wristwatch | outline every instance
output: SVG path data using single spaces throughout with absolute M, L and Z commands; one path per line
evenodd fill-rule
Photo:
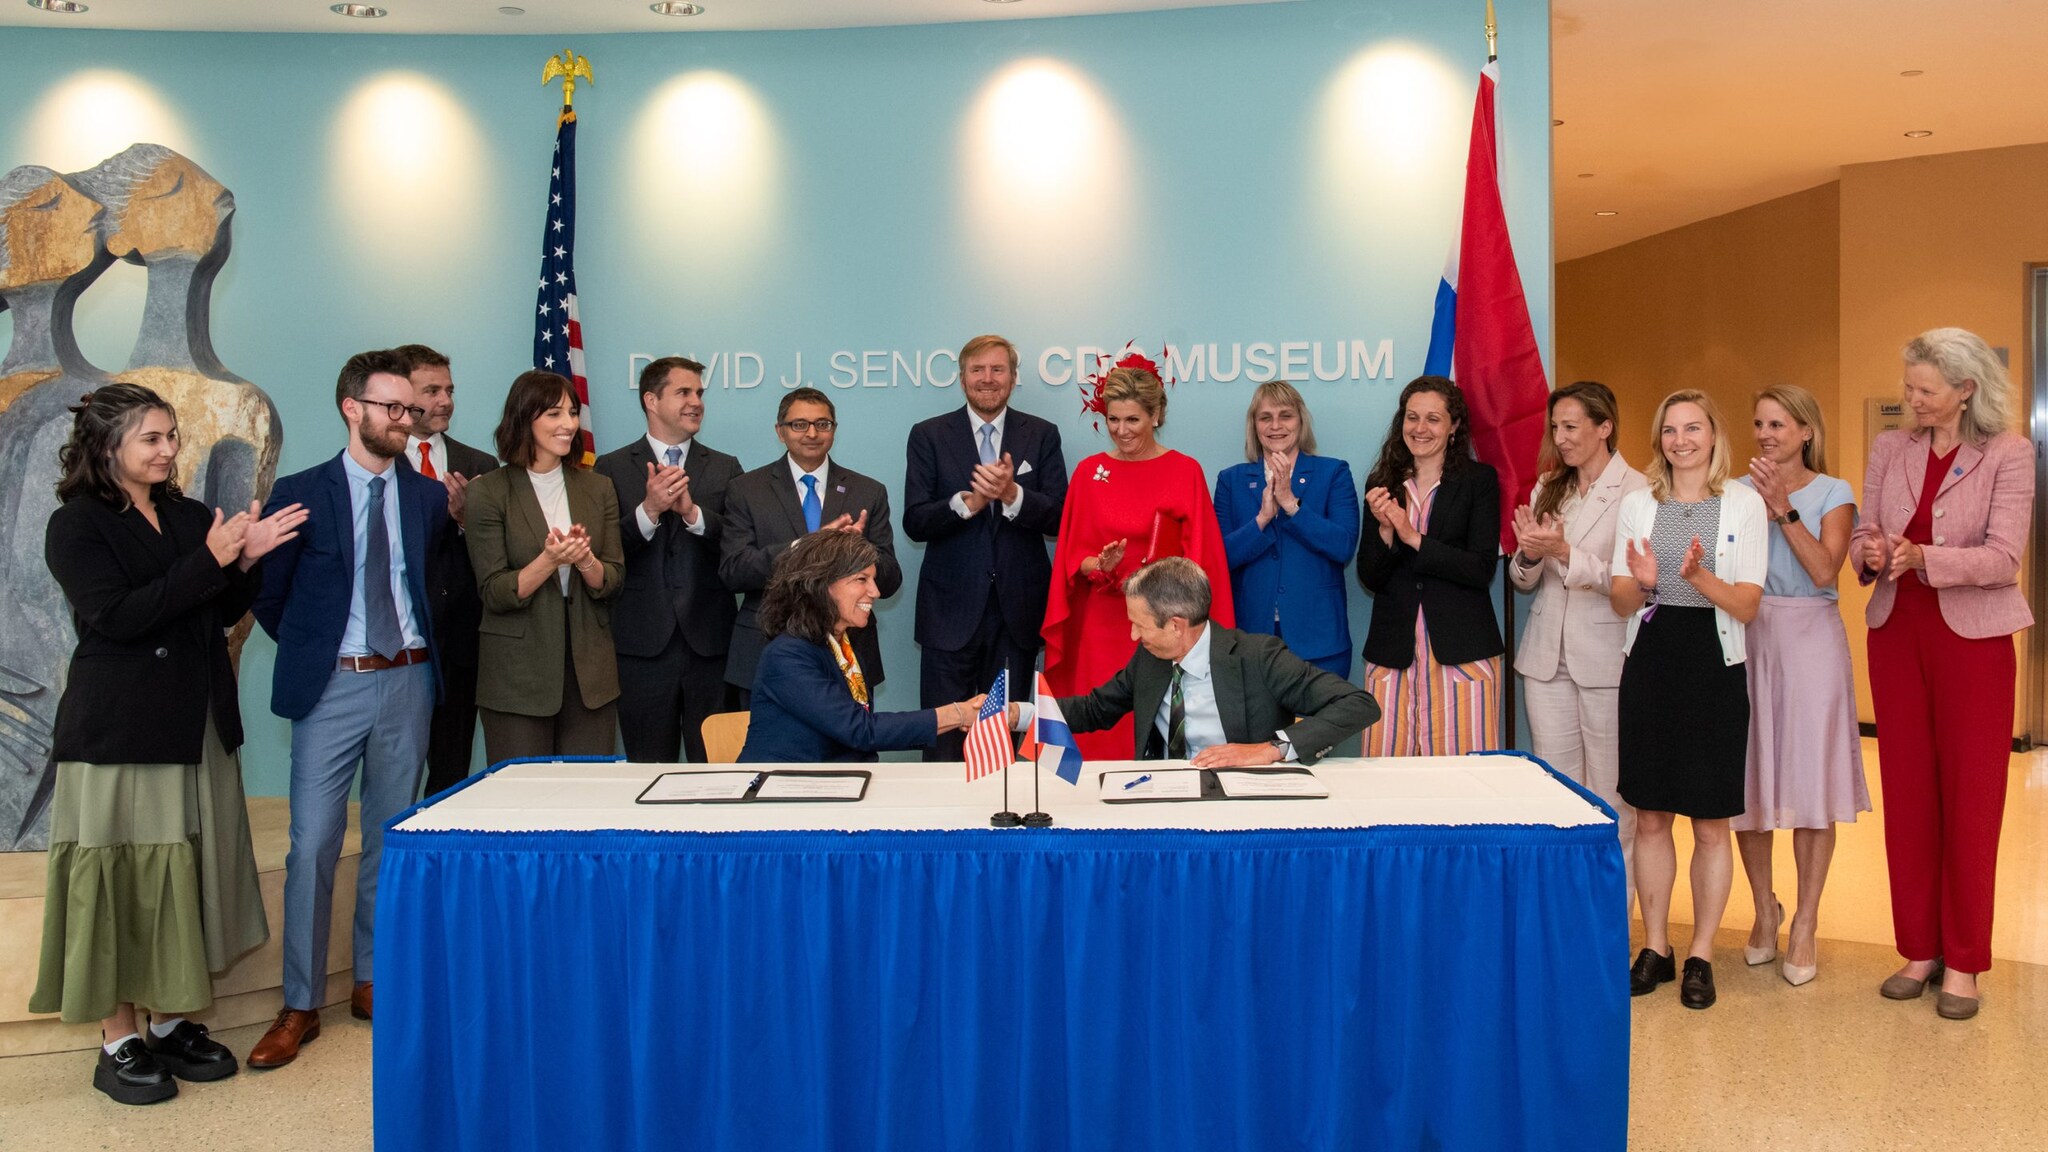
M 1787 525 L 1799 522 L 1801 518 L 1798 509 L 1794 506 L 1783 517 L 1771 516 L 1771 522 L 1781 525 Z

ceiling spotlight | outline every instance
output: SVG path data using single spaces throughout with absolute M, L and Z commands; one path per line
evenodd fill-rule
M 27 0 L 28 6 L 48 12 L 63 14 L 82 14 L 89 10 L 88 5 L 70 0 Z
M 369 19 L 382 18 L 388 14 L 386 9 L 372 5 L 352 3 L 330 5 L 330 12 L 347 17 Z
M 692 17 L 702 14 L 705 10 L 704 6 L 696 3 L 676 2 L 672 0 L 661 0 L 648 6 L 651 12 L 659 15 L 675 17 Z
M 1917 77 L 1924 74 L 1924 70 L 1916 69 L 1912 69 L 1899 72 L 1900 77 Z
M 1906 138 L 1918 139 L 1933 136 L 1932 130 L 1910 130 L 1903 133 Z
M 525 8 L 510 6 L 502 6 L 496 9 L 501 15 L 510 16 L 519 16 L 525 14 Z
M 1614 210 L 1596 210 L 1593 214 L 1597 217 L 1612 217 L 1618 215 L 1618 212 Z
M 1005 4 L 1017 2 L 1017 0 L 984 0 L 984 2 L 998 4 Z

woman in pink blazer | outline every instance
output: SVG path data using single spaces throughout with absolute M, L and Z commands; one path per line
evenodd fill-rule
M 1936 1008 L 1943 1017 L 1966 1020 L 1979 1010 L 1977 975 L 1989 968 L 1995 864 L 2006 789 L 2016 667 L 2012 635 L 2033 622 L 2017 580 L 2031 515 L 2034 459 L 2029 441 L 2012 431 L 2014 400 L 2005 370 L 1981 338 L 1959 328 L 1923 332 L 1904 348 L 1904 397 L 1916 427 L 1883 433 L 1873 444 L 1865 479 L 1863 516 L 1850 551 L 1863 584 L 1877 583 L 1867 609 L 1869 666 L 1879 737 L 1887 853 L 1897 947 L 1908 963 L 1880 987 L 1888 999 L 1916 999 L 1934 979 L 1942 980 Z
M 1508 570 L 1516 587 L 1536 594 L 1514 665 L 1521 678 L 1534 749 L 1539 757 L 1613 806 L 1632 895 L 1635 812 L 1618 793 L 1618 698 L 1626 620 L 1614 613 L 1608 600 L 1617 513 L 1623 496 L 1647 487 L 1646 479 L 1616 452 L 1618 416 L 1616 397 L 1604 383 L 1583 381 L 1557 388 L 1547 402 L 1550 434 L 1539 461 L 1539 480 L 1528 505 L 1515 510 L 1518 546 Z

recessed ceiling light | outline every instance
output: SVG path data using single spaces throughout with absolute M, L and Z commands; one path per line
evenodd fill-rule
M 674 0 L 662 0 L 649 5 L 650 11 L 660 15 L 675 17 L 692 17 L 702 14 L 705 10 L 705 6 L 694 3 L 674 2 Z
M 1904 137 L 1916 139 L 1929 137 L 1933 135 L 1932 130 L 1911 130 L 1904 133 Z
M 988 3 L 1003 4 L 1018 2 L 1017 0 L 984 0 Z
M 519 16 L 525 14 L 525 8 L 510 6 L 502 6 L 496 9 L 501 15 L 510 16 Z
M 1614 210 L 1596 210 L 1593 214 L 1597 217 L 1612 217 L 1618 215 L 1618 212 Z
M 347 17 L 369 19 L 385 17 L 388 13 L 386 9 L 372 5 L 352 3 L 330 5 L 330 12 Z
M 1924 74 L 1924 70 L 1916 69 L 1912 69 L 1899 72 L 1900 77 L 1917 77 Z
M 82 14 L 89 10 L 88 5 L 70 0 L 26 0 L 30 7 L 53 13 L 66 14 Z

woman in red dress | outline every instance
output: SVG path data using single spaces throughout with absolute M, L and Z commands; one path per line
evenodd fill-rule
M 1083 459 L 1073 473 L 1060 529 L 1044 629 L 1046 677 L 1055 695 L 1091 692 L 1125 666 L 1136 650 L 1122 590 L 1124 580 L 1149 561 L 1177 554 L 1197 561 L 1209 576 L 1212 596 L 1211 620 L 1226 627 L 1234 625 L 1228 562 L 1206 479 L 1198 462 L 1159 443 L 1155 435 L 1165 422 L 1167 399 L 1156 364 L 1133 352 L 1096 382 L 1087 407 L 1102 414 L 1112 449 Z M 1132 720 L 1128 716 L 1113 729 L 1076 735 L 1085 759 L 1128 760 L 1133 749 Z

